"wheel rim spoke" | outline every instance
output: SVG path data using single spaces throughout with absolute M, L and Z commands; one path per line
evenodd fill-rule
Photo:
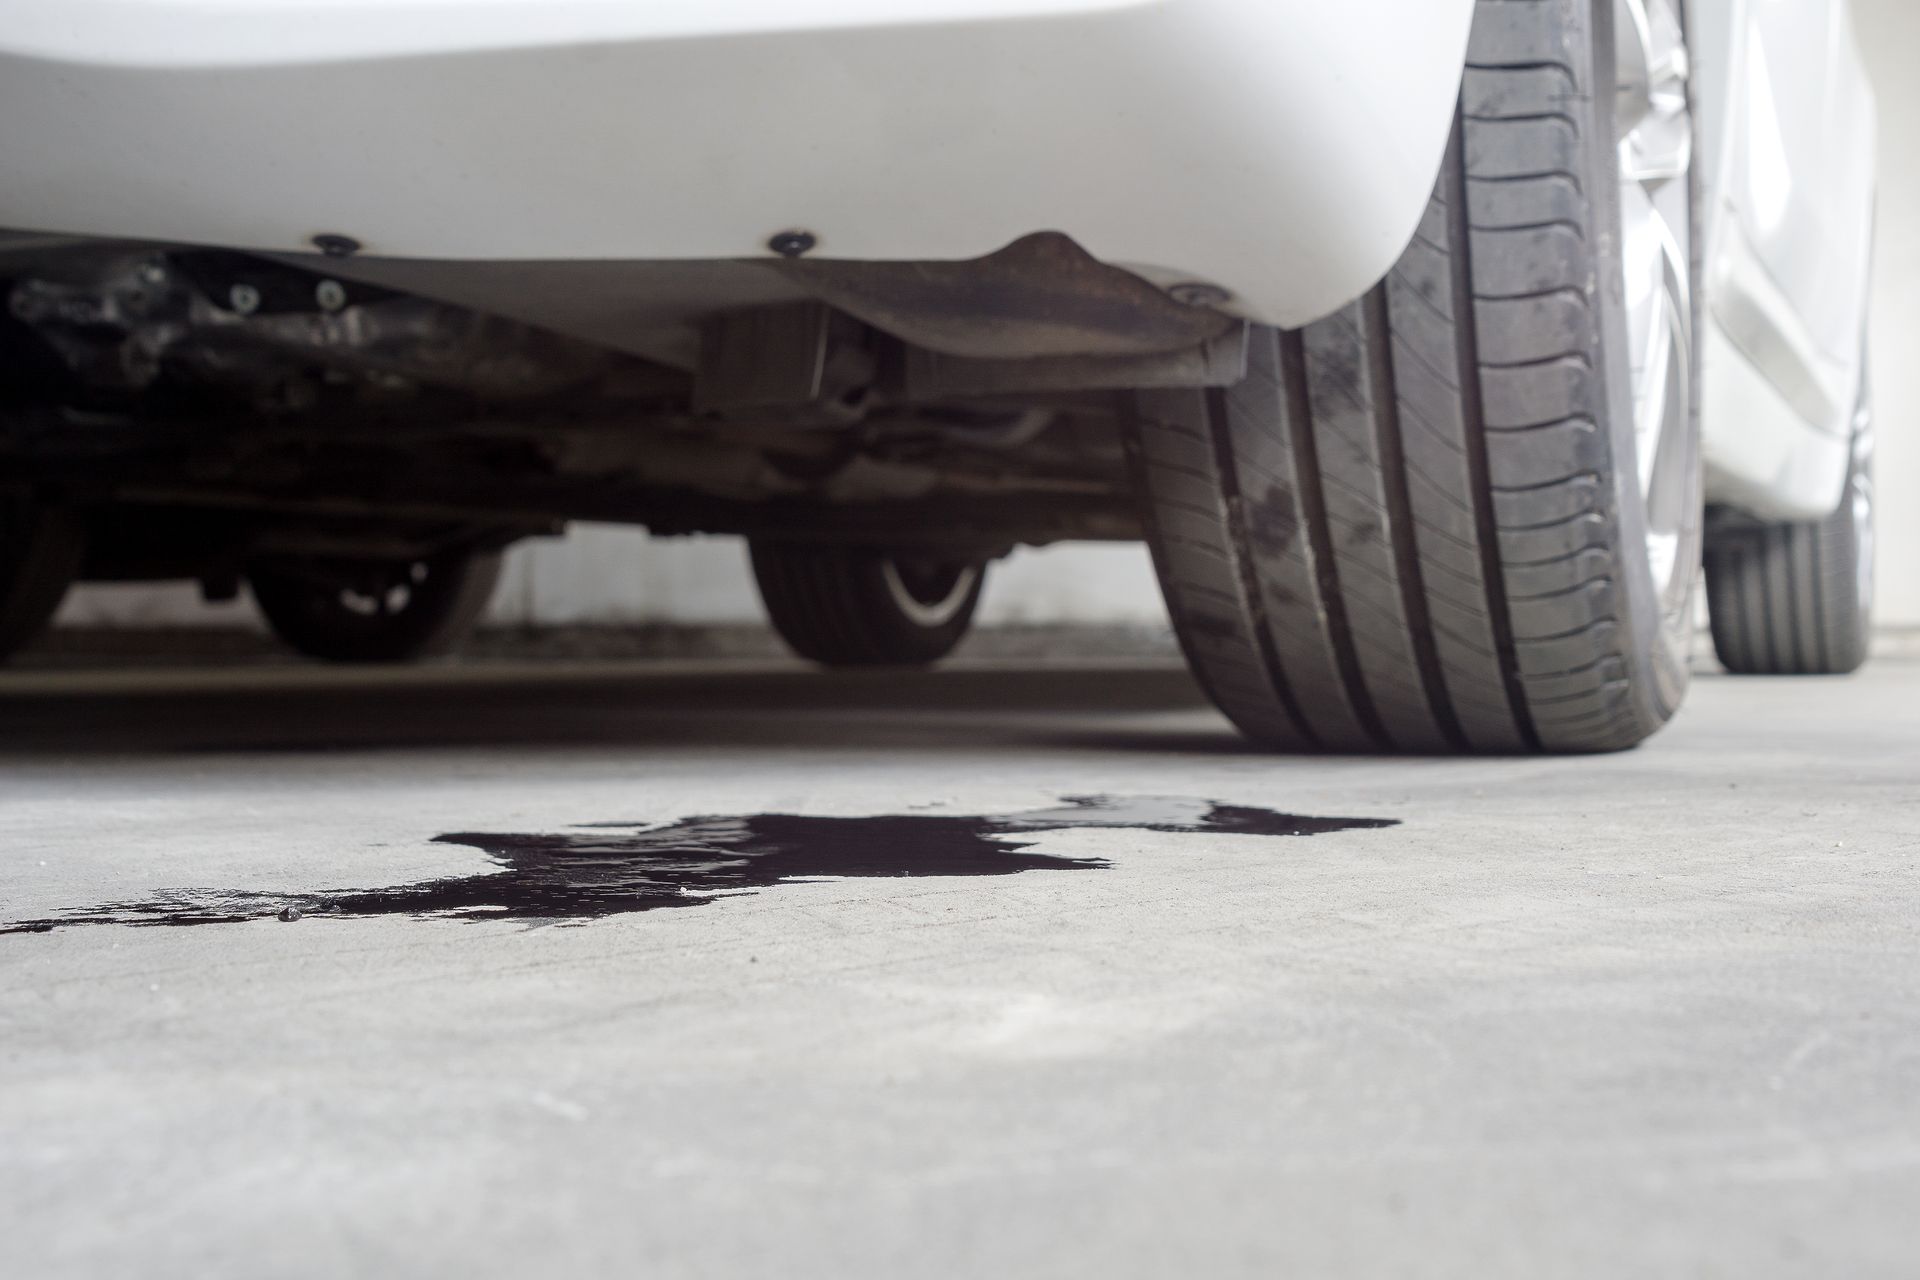
M 971 565 L 952 566 L 937 575 L 940 590 L 934 590 L 927 574 L 914 572 L 912 567 L 904 568 L 896 559 L 885 559 L 881 565 L 881 574 L 889 595 L 903 616 L 922 627 L 943 626 L 954 618 L 964 606 L 979 576 L 979 567 Z
M 1690 65 L 1678 13 L 1671 0 L 1616 0 L 1616 114 L 1625 297 L 1627 305 L 1636 454 L 1647 527 L 1647 551 L 1657 591 L 1664 597 L 1675 589 L 1680 543 L 1691 516 L 1686 435 L 1690 424 L 1692 345 L 1690 172 L 1693 159 L 1693 127 L 1688 90 Z

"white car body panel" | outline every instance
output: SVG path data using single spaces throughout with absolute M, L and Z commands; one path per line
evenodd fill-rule
M 1855 41 L 1848 0 L 1693 0 L 1689 11 L 1702 111 L 1706 225 L 1703 439 L 1709 499 L 1770 519 L 1817 519 L 1837 507 L 1845 482 L 1862 379 L 1873 220 L 1876 133 L 1874 101 Z
M 3 0 L 0 32 L 0 226 L 285 251 L 308 248 L 316 232 L 347 234 L 378 256 L 471 259 L 723 259 L 765 256 L 770 237 L 793 228 L 814 234 L 819 258 L 920 260 L 977 258 L 1037 230 L 1065 231 L 1096 257 L 1166 283 L 1194 280 L 1228 288 L 1244 315 L 1298 325 L 1343 305 L 1387 271 L 1413 232 L 1444 148 L 1472 11 L 1468 0 L 575 0 Z
M 771 236 L 800 228 L 818 237 L 818 258 L 909 261 L 977 258 L 1037 230 L 1062 230 L 1097 257 L 1163 285 L 1203 282 L 1228 292 L 1228 310 L 1273 324 L 1300 325 L 1340 307 L 1370 287 L 1401 253 L 1426 202 L 1451 122 L 1473 0 L 0 0 L 0 228 L 299 253 L 321 232 L 352 236 L 374 257 L 499 262 L 766 259 Z M 1776 520 L 1824 515 L 1841 495 L 1859 386 L 1872 214 L 1874 112 L 1845 0 L 1688 0 L 1706 184 L 1704 444 L 1709 498 Z

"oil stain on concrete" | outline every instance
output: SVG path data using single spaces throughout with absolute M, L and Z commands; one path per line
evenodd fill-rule
M 581 825 L 559 834 L 456 833 L 439 836 L 437 842 L 481 849 L 496 866 L 490 871 L 391 887 L 322 893 L 268 893 L 199 888 L 163 891 L 146 900 L 102 904 L 43 919 L 0 923 L 0 933 L 42 932 L 77 925 L 186 926 L 263 919 L 409 917 L 573 923 L 633 912 L 704 905 L 717 896 L 830 878 L 998 876 L 1034 871 L 1092 871 L 1111 867 L 1109 859 L 1032 853 L 1028 836 L 1049 831 L 1086 828 L 1278 838 L 1397 826 L 1392 820 L 1312 817 L 1176 797 L 1075 797 L 1058 808 L 998 816 L 894 815 L 849 818 L 770 814 L 691 817 L 660 826 L 640 821 Z

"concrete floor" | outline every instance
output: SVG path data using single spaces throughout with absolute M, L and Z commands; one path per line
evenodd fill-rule
M 306 896 L 480 874 L 495 867 L 479 849 L 431 842 L 445 832 L 553 833 L 587 823 L 760 813 L 1004 815 L 1084 794 L 1174 796 L 1401 823 L 1301 838 L 1071 828 L 1025 836 L 1040 855 L 1109 859 L 1108 868 L 936 878 L 916 847 L 883 850 L 883 871 L 556 927 L 516 919 L 270 918 L 198 927 L 81 926 L 0 936 L 0 1247 L 11 1276 L 872 1275 L 1912 1276 L 1920 1254 L 1920 664 L 1886 663 L 1856 681 L 1761 682 L 1702 676 L 1683 720 L 1643 751 L 1599 760 L 1268 759 L 1241 751 L 1176 670 L 1118 664 L 841 679 L 777 670 L 652 666 L 450 668 L 380 677 L 305 670 L 15 674 L 0 681 L 0 923 L 144 901 L 182 886 Z

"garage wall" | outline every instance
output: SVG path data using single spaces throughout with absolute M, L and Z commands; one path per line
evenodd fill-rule
M 1920 62 L 1920 0 L 1854 0 L 1859 36 L 1881 104 L 1880 197 L 1871 359 L 1879 426 L 1877 445 L 1880 550 L 1878 584 L 1881 620 L 1890 623 L 1920 626 L 1920 80 L 1914 73 Z
M 652 543 L 639 531 L 607 526 L 578 526 L 568 540 L 529 544 L 517 550 L 492 612 L 498 621 L 576 623 L 647 621 L 722 623 L 757 621 L 762 617 L 740 542 L 714 538 Z M 1111 623 L 1161 622 L 1165 616 L 1143 547 L 1084 544 L 1018 554 L 994 567 L 983 603 L 983 621 L 1003 624 L 1067 619 Z
M 489 618 L 498 625 L 669 623 L 716 625 L 762 621 L 742 545 L 734 539 L 710 538 L 653 542 L 637 529 L 579 524 L 567 538 L 526 542 L 512 552 Z M 1107 624 L 1160 625 L 1165 616 L 1144 548 L 1127 545 L 1080 544 L 1018 553 L 994 568 L 982 606 L 982 621 L 990 625 L 1068 621 Z M 87 586 L 72 593 L 58 618 L 63 626 L 255 626 L 258 621 L 245 601 L 217 606 L 202 604 L 194 587 L 185 584 L 164 586 Z
M 1920 625 L 1920 76 L 1920 0 L 1855 0 L 1860 35 L 1876 80 L 1882 111 L 1882 180 L 1873 356 L 1880 424 L 1879 449 L 1881 619 L 1889 624 Z M 742 622 L 760 617 L 739 544 L 721 538 L 651 543 L 637 530 L 579 525 L 567 540 L 533 542 L 515 550 L 492 616 L 501 623 Z M 988 623 L 1063 621 L 1152 623 L 1164 617 L 1144 551 L 1139 547 L 1071 545 L 1017 555 L 994 573 L 983 605 Z M 61 620 L 77 624 L 231 623 L 252 617 L 244 603 L 209 609 L 189 588 L 89 587 L 73 594 Z

